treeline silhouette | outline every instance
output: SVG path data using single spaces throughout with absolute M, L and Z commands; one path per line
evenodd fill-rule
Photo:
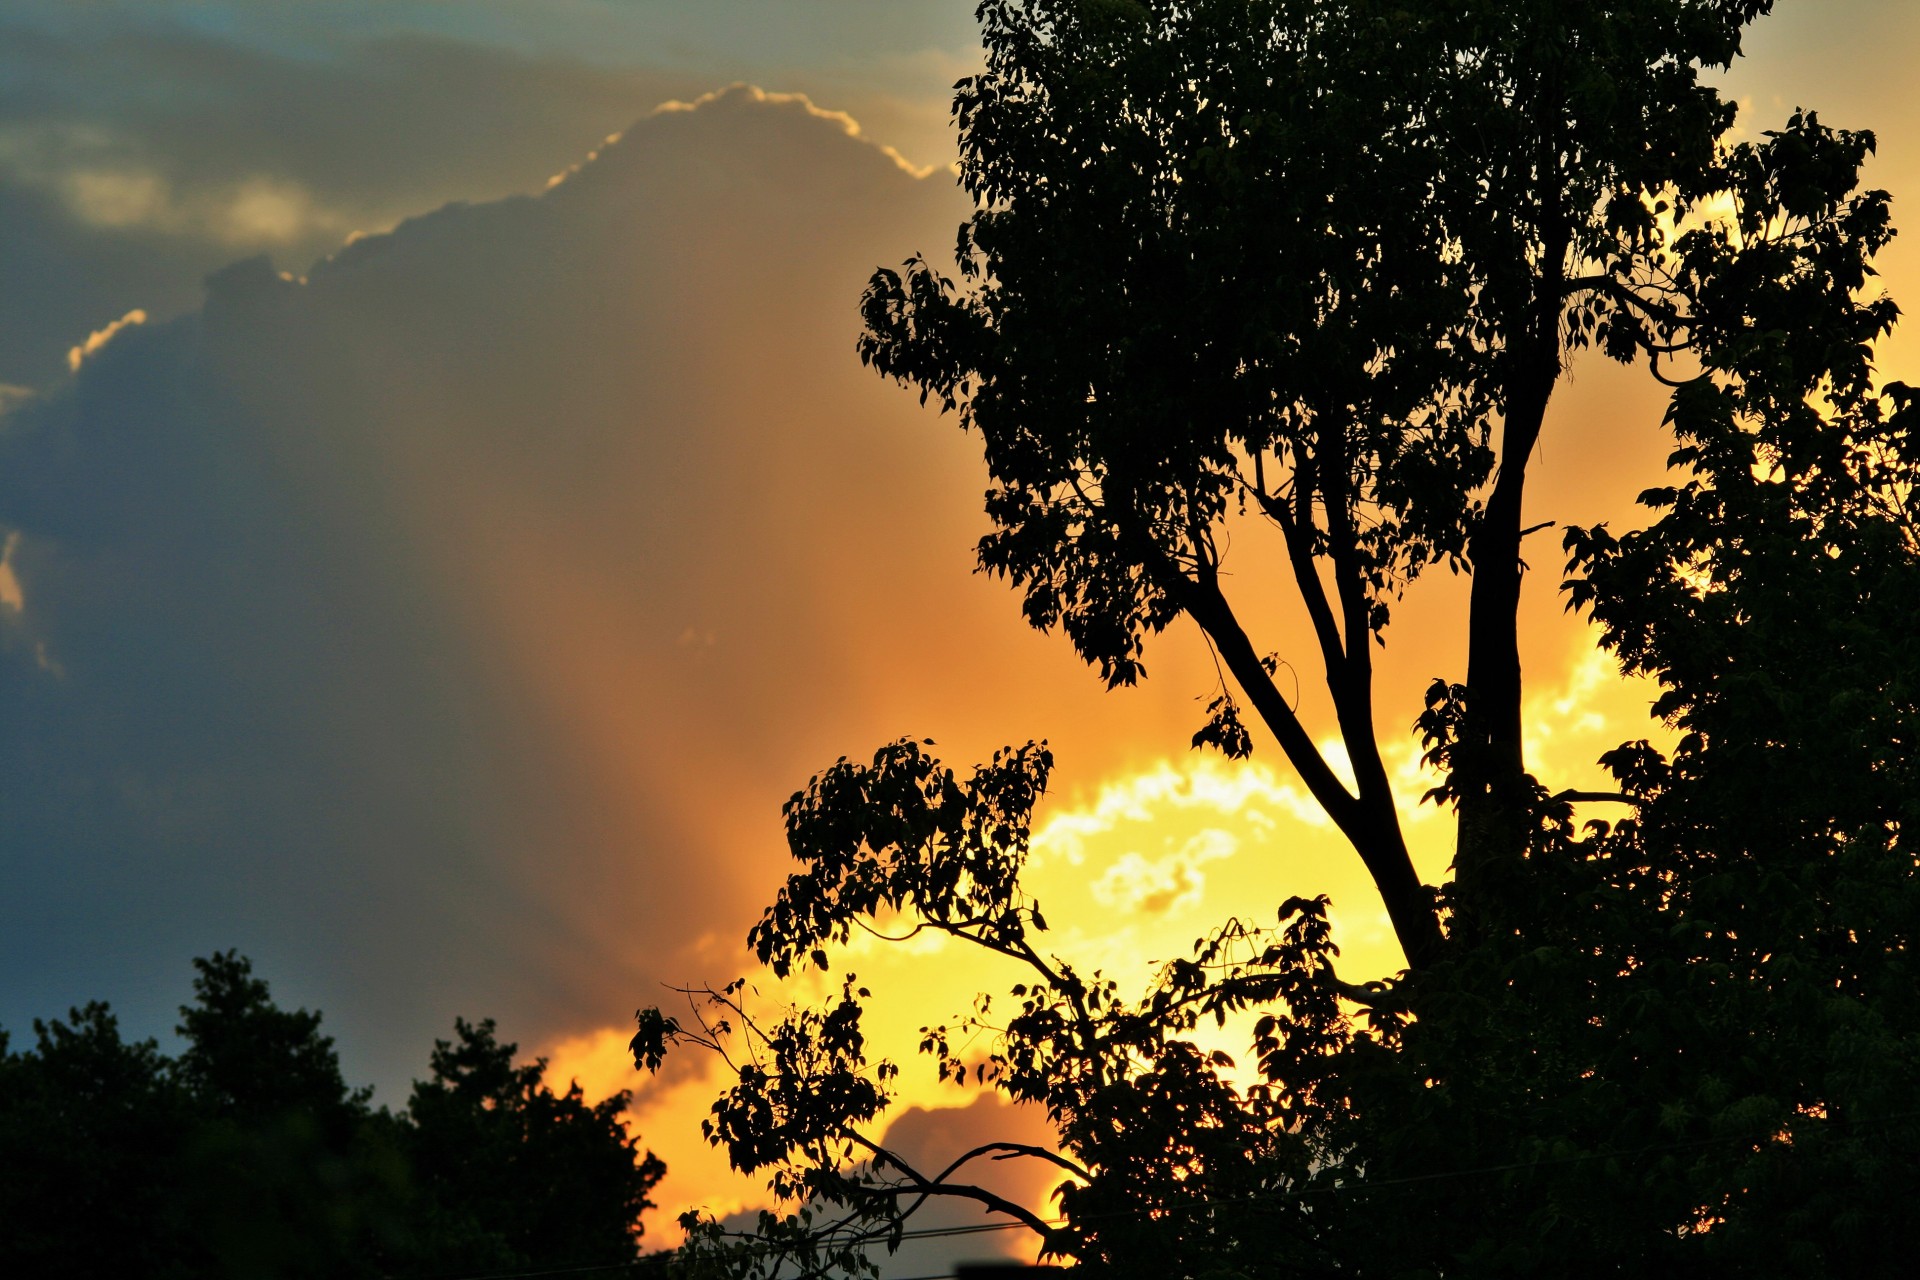
M 494 1021 L 456 1020 L 453 1040 L 437 1041 L 403 1111 L 372 1106 L 370 1088 L 348 1088 L 319 1013 L 279 1009 L 247 959 L 232 951 L 194 960 L 193 1002 L 182 1007 L 180 1056 L 168 1057 L 153 1040 L 127 1041 L 107 1004 L 94 1001 L 62 1021 L 34 1022 L 35 1045 L 19 1052 L 0 1029 L 0 1275 L 82 1277 L 429 1277 L 640 1263 L 641 1215 L 665 1168 L 620 1122 L 627 1094 L 589 1104 L 576 1081 L 558 1093 L 545 1081 L 545 1060 L 515 1064 L 516 1045 L 498 1040 Z

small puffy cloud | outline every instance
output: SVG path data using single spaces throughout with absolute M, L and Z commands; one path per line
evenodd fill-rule
M 351 224 L 353 215 L 324 207 L 302 182 L 269 173 L 252 173 L 214 181 L 182 181 L 140 160 L 82 155 L 60 162 L 0 167 L 0 176 L 51 193 L 80 225 L 99 231 L 142 234 L 202 242 L 224 249 L 299 248 L 336 241 Z
M 1177 763 L 1162 759 L 1147 769 L 1104 781 L 1090 803 L 1066 806 L 1047 813 L 1033 836 L 1036 859 L 1059 858 L 1077 866 L 1087 858 L 1090 843 L 1118 831 L 1156 828 L 1169 819 L 1209 814 L 1271 830 L 1277 817 L 1320 827 L 1329 822 L 1322 810 L 1294 782 L 1286 781 L 1265 761 L 1222 761 L 1212 756 L 1195 754 Z
M 1188 838 L 1175 849 L 1151 859 L 1131 850 L 1109 866 L 1090 888 L 1095 900 L 1103 905 L 1127 912 L 1158 915 L 1189 908 L 1200 902 L 1205 886 L 1204 863 L 1230 857 L 1237 851 L 1238 840 L 1231 832 L 1210 828 Z
M 224 240 L 239 245 L 280 245 L 323 234 L 337 234 L 347 226 L 347 220 L 342 214 L 318 208 L 310 192 L 299 184 L 259 174 L 222 193 L 218 206 L 208 212 L 207 221 Z
M 89 169 L 78 169 L 61 174 L 58 185 L 69 209 L 85 223 L 95 227 L 118 229 L 148 225 L 161 226 L 183 220 L 172 211 L 170 195 L 165 180 L 155 173 Z
M 24 608 L 24 599 L 18 579 L 13 570 L 11 561 L 18 545 L 18 534 L 8 534 L 0 554 L 0 610 L 10 611 L 17 614 Z

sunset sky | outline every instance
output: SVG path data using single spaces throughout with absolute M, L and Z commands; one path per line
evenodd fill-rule
M 1060 764 L 1041 817 L 1032 879 L 1066 957 L 1136 983 L 1230 915 L 1265 924 L 1286 895 L 1329 892 L 1352 978 L 1397 968 L 1389 929 L 1357 861 L 1313 811 L 1268 740 L 1241 766 L 1186 749 L 1217 679 L 1196 633 L 1178 627 L 1148 650 L 1145 685 L 1109 694 L 1060 639 L 1027 629 L 1009 587 L 971 573 L 985 475 L 973 441 L 856 362 L 857 295 L 874 266 L 947 253 L 963 211 L 946 111 L 952 83 L 980 62 L 969 0 L 0 0 L 0 1025 L 16 1035 L 86 999 L 109 999 L 132 1034 L 168 1037 L 196 955 L 238 947 L 288 1004 L 322 1008 L 349 1077 L 396 1106 L 456 1015 L 483 1016 L 596 1091 L 635 1087 L 637 1125 L 671 1168 L 650 1240 L 689 1202 L 727 1213 L 751 1201 L 696 1133 L 719 1077 L 695 1056 L 643 1080 L 623 1053 L 635 1006 L 751 972 L 741 939 L 787 871 L 778 806 L 822 766 L 911 734 L 967 766 L 1002 744 L 1049 738 Z M 1881 135 L 1872 183 L 1920 201 L 1920 115 L 1909 87 L 1920 9 L 1906 0 L 1783 0 L 1727 81 L 1753 134 L 1800 106 Z M 1663 400 L 1643 376 L 1588 360 L 1564 383 L 1532 476 L 1529 522 L 1633 521 L 1632 496 L 1661 477 Z M 1524 609 L 1532 767 L 1555 787 L 1594 782 L 1601 750 L 1647 733 L 1647 690 L 1622 684 L 1557 598 L 1559 549 L 1541 536 Z M 1450 824 L 1425 807 L 1410 724 L 1428 679 L 1464 674 L 1460 584 L 1440 577 L 1399 609 L 1381 665 L 1381 723 L 1424 874 L 1443 875 Z M 919 942 L 854 956 L 890 1053 L 911 1059 L 916 1026 L 963 1012 L 992 970 Z M 1035 1127 L 907 1066 L 895 1141 L 933 1154 L 982 1132 Z M 1304 714 L 1327 722 L 1312 657 L 1252 538 L 1236 568 L 1259 644 L 1297 655 Z M 1881 259 L 1893 295 L 1920 296 L 1919 235 Z M 1888 344 L 1882 372 L 1920 379 L 1919 329 Z

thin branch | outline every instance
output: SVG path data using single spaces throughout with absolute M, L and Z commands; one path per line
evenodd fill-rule
M 924 921 L 916 925 L 907 934 L 895 936 L 885 933 L 869 925 L 862 919 L 856 916 L 853 922 L 873 937 L 885 941 L 898 943 L 910 940 L 929 927 L 928 923 Z
M 1039 958 L 1038 954 L 1022 939 L 1018 946 L 999 941 L 984 934 L 967 931 L 966 925 L 988 923 L 970 918 L 955 926 L 940 922 L 931 922 L 931 927 L 1014 960 L 1027 963 L 1053 987 L 1064 990 L 1063 980 Z
M 1604 286 L 1606 292 L 1617 300 L 1639 311 L 1660 323 L 1673 328 L 1687 328 L 1692 323 L 1691 318 L 1674 308 L 1651 300 L 1638 291 L 1619 281 L 1608 278 Z
M 995 1161 L 1023 1157 L 1038 1158 L 1054 1164 L 1076 1177 L 1091 1182 L 1094 1175 L 1073 1161 L 1043 1147 L 1007 1142 L 992 1142 L 977 1147 L 956 1158 L 949 1166 L 932 1180 L 937 1183 L 942 1182 L 961 1167 L 975 1158 L 997 1152 L 991 1156 Z
M 694 998 L 702 989 L 671 987 L 686 997 L 691 1015 L 700 1025 L 702 1034 L 698 1036 L 688 1034 L 687 1038 L 710 1049 L 719 1055 L 729 1068 L 737 1072 L 739 1067 L 707 1019 L 700 1011 L 699 1004 Z M 710 987 L 703 990 L 710 1000 L 723 1000 Z
M 877 1164 L 896 1168 L 911 1181 L 912 1186 L 887 1188 L 861 1187 L 852 1193 L 875 1199 L 895 1199 L 910 1194 L 916 1195 L 915 1202 L 896 1214 L 896 1221 L 904 1221 L 932 1196 L 947 1196 L 974 1200 L 990 1210 L 1015 1218 L 1044 1239 L 1050 1238 L 1052 1230 L 1044 1220 L 1021 1206 L 983 1188 L 969 1184 L 951 1185 L 928 1179 L 895 1154 L 852 1129 L 845 1129 L 845 1135 L 852 1141 L 873 1153 Z
M 1591 802 L 1620 803 L 1637 806 L 1642 802 L 1623 793 L 1617 792 L 1566 789 L 1554 794 L 1551 799 L 1556 802 L 1572 803 Z
M 1678 379 L 1671 378 L 1661 372 L 1659 365 L 1659 355 L 1651 354 L 1649 361 L 1649 372 L 1656 381 L 1669 388 L 1676 389 L 1698 382 L 1707 376 L 1704 372 L 1690 377 Z
M 1563 301 L 1577 293 L 1589 290 L 1607 290 L 1616 283 L 1615 277 L 1608 272 L 1565 279 L 1561 283 L 1558 293 L 1559 298 Z
M 1308 542 L 1308 530 L 1303 528 L 1285 502 L 1263 492 L 1256 495 L 1262 509 L 1280 530 L 1297 588 L 1306 607 L 1328 670 L 1345 661 L 1347 640 L 1343 638 L 1323 584 L 1319 577 Z

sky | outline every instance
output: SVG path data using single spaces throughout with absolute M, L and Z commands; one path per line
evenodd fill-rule
M 0 0 L 0 1026 L 16 1033 L 87 999 L 109 999 L 132 1034 L 168 1036 L 196 955 L 238 947 L 288 1004 L 323 1009 L 348 1075 L 396 1106 L 455 1016 L 484 1017 L 594 1090 L 636 1089 L 635 1123 L 671 1167 L 651 1239 L 688 1203 L 730 1213 L 757 1202 L 695 1131 L 718 1078 L 712 1062 L 687 1056 L 647 1080 L 624 1057 L 634 1007 L 751 972 L 742 937 L 787 872 L 778 806 L 822 766 L 912 734 L 964 767 L 1002 744 L 1049 738 L 1060 764 L 1037 834 L 1032 878 L 1066 956 L 1137 983 L 1226 917 L 1263 918 L 1288 894 L 1328 892 L 1352 977 L 1397 968 L 1389 930 L 1360 870 L 1268 747 L 1238 766 L 1185 749 L 1217 678 L 1198 638 L 1178 627 L 1150 648 L 1145 685 L 1109 694 L 1060 639 L 1026 629 L 1009 588 L 971 572 L 985 473 L 970 439 L 857 365 L 855 299 L 873 267 L 948 249 L 965 206 L 952 181 L 947 99 L 979 59 L 968 0 L 229 0 Z M 1785 0 L 1727 82 L 1753 132 L 1802 105 L 1881 136 L 1873 183 L 1920 197 L 1920 117 L 1901 89 L 1920 13 L 1900 0 Z M 1587 361 L 1560 390 L 1530 488 L 1530 520 L 1631 522 L 1633 495 L 1661 476 L 1660 396 L 1633 375 Z M 1648 690 L 1621 683 L 1553 591 L 1558 554 L 1545 545 L 1523 611 L 1531 761 L 1552 785 L 1591 783 L 1600 751 L 1647 732 Z M 1460 675 L 1459 584 L 1438 580 L 1399 609 L 1381 669 L 1382 729 L 1423 873 L 1444 874 L 1447 822 L 1425 807 L 1410 724 L 1429 678 Z M 918 1025 L 960 1013 L 995 974 L 969 957 L 919 945 L 855 949 L 887 1052 L 910 1059 Z M 1037 1134 L 1037 1122 L 908 1066 L 891 1140 L 933 1157 L 983 1132 Z M 1301 655 L 1303 715 L 1325 724 L 1297 618 L 1257 597 L 1255 632 Z M 1904 240 L 1881 260 L 1896 299 L 1920 276 Z M 1920 376 L 1911 335 L 1884 349 L 1884 372 Z M 1037 1203 L 1046 1179 L 1007 1175 Z

